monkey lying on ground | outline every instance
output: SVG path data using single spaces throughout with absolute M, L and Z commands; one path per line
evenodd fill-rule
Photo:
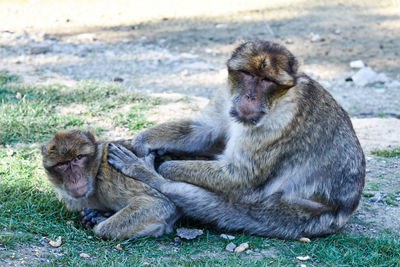
M 133 141 L 133 147 L 139 157 L 147 156 L 145 161 L 122 147 L 110 145 L 108 162 L 126 175 L 142 181 L 161 192 L 174 202 L 186 215 L 226 230 L 237 230 L 261 236 L 283 238 L 314 237 L 334 233 L 342 228 L 358 205 L 364 184 L 365 170 L 365 159 L 348 115 L 324 88 L 305 74 L 298 71 L 298 61 L 284 46 L 265 41 L 246 42 L 236 48 L 228 62 L 228 88 L 220 90 L 205 109 L 196 118 L 157 125 L 139 134 Z M 207 153 L 211 151 L 222 151 L 214 160 L 202 161 L 185 160 L 181 161 L 166 161 L 157 167 L 157 173 L 150 163 L 155 153 Z
M 43 164 L 49 179 L 56 189 L 60 197 L 65 203 L 69 210 L 81 210 L 81 223 L 88 228 L 93 228 L 96 235 L 105 238 L 124 238 L 146 236 L 159 236 L 172 230 L 172 226 L 178 217 L 175 205 L 166 197 L 143 183 L 126 177 L 107 164 L 108 142 L 96 142 L 95 137 L 90 132 L 72 131 L 58 131 L 52 139 L 42 146 Z M 115 142 L 131 149 L 131 140 Z

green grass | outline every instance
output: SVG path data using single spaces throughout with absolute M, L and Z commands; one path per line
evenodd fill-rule
M 225 252 L 225 247 L 230 241 L 219 238 L 219 233 L 206 229 L 205 234 L 194 240 L 171 245 L 176 235 L 172 234 L 159 238 L 145 238 L 120 241 L 112 240 L 105 241 L 93 236 L 93 232 L 80 228 L 76 213 L 67 211 L 59 201 L 45 177 L 45 173 L 41 167 L 41 159 L 38 146 L 31 146 L 14 148 L 14 153 L 10 156 L 5 147 L 0 149 L 0 211 L 0 246 L 6 248 L 8 252 L 0 256 L 12 262 L 21 258 L 30 250 L 34 252 L 34 248 L 39 248 L 40 257 L 49 260 L 51 264 L 67 266 L 81 264 L 106 266 L 115 265 L 119 266 L 151 264 L 160 265 L 181 265 L 185 266 L 202 265 L 254 266 L 285 265 L 293 266 L 302 263 L 295 257 L 301 255 L 309 255 L 312 259 L 305 264 L 336 266 L 394 266 L 400 264 L 400 241 L 389 233 L 383 233 L 377 238 L 342 233 L 323 238 L 316 238 L 310 243 L 272 239 L 236 234 L 235 244 L 248 242 L 251 250 L 258 249 L 263 253 L 241 254 Z M 49 247 L 43 237 L 55 240 L 58 236 L 62 237 L 63 245 L 56 249 Z M 82 252 L 91 255 L 89 259 L 79 258 Z M 113 247 L 120 243 L 124 250 L 120 251 Z M 179 222 L 178 225 L 194 227 L 186 222 Z M 70 219 L 74 222 L 74 226 L 67 223 Z M 47 250 L 42 248 L 47 246 Z
M 83 128 L 92 128 L 97 134 L 103 131 L 117 126 L 133 134 L 137 131 L 153 124 L 146 120 L 146 110 L 161 103 L 159 99 L 152 98 L 143 94 L 128 92 L 118 84 L 87 81 L 71 87 L 56 84 L 44 87 L 29 86 L 19 83 L 18 77 L 3 70 L 0 74 L 0 208 L 0 264 L 19 265 L 23 259 L 28 264 L 41 266 L 46 263 L 52 266 L 123 266 L 148 265 L 213 266 L 217 265 L 234 266 L 298 266 L 302 263 L 295 257 L 308 254 L 312 259 L 304 263 L 308 266 L 393 266 L 400 265 L 400 241 L 397 233 L 382 232 L 379 237 L 368 237 L 360 235 L 342 233 L 323 238 L 313 239 L 311 243 L 264 238 L 238 234 L 233 242 L 237 245 L 243 242 L 248 242 L 252 251 L 256 249 L 262 252 L 243 254 L 225 252 L 225 247 L 230 241 L 221 239 L 218 232 L 206 228 L 203 235 L 191 241 L 174 242 L 175 234 L 171 233 L 160 238 L 143 238 L 120 241 L 99 239 L 90 231 L 79 226 L 77 213 L 69 212 L 59 200 L 48 181 L 42 167 L 39 143 L 47 139 L 58 129 Z M 60 235 L 63 243 L 60 248 L 50 248 L 47 239 L 55 240 Z M 175 226 L 200 227 L 193 223 L 181 221 Z M 91 255 L 88 259 L 79 257 L 82 252 Z M 113 248 L 118 244 L 122 245 L 122 251 Z M 395 201 L 395 194 L 386 199 Z M 372 184 L 371 189 L 378 187 Z
M 400 156 L 400 147 L 396 147 L 398 148 L 389 149 L 379 150 L 373 150 L 371 153 L 374 155 L 385 157 L 394 157 L 399 158 Z
M 147 109 L 160 103 L 159 99 L 152 98 L 143 94 L 128 92 L 119 85 L 114 83 L 102 83 L 87 81 L 71 88 L 56 84 L 44 87 L 27 86 L 22 84 L 7 85 L 7 83 L 0 85 L 0 144 L 25 143 L 41 142 L 49 138 L 57 129 L 83 129 L 92 128 L 97 135 L 104 129 L 92 121 L 109 122 L 110 126 L 122 126 L 132 134 L 144 127 L 151 125 L 146 119 L 144 113 Z M 67 110 L 72 103 L 82 109 L 77 112 L 73 106 L 70 113 L 63 112 L 63 108 Z M 129 105 L 129 112 L 119 111 Z

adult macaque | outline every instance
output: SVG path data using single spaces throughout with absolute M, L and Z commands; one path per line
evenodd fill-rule
M 97 142 L 91 132 L 71 131 L 58 131 L 52 139 L 42 146 L 43 164 L 49 179 L 66 205 L 69 210 L 81 211 L 81 223 L 88 228 L 92 228 L 97 235 L 104 238 L 124 238 L 146 236 L 159 236 L 172 230 L 172 226 L 178 217 L 175 205 L 162 194 L 143 183 L 127 177 L 114 169 L 107 163 L 108 142 Z M 131 149 L 131 140 L 115 142 Z
M 324 88 L 298 69 L 298 61 L 284 46 L 265 41 L 243 43 L 233 53 L 227 64 L 229 87 L 217 93 L 205 110 L 193 119 L 161 124 L 143 132 L 134 139 L 133 146 L 139 157 L 148 155 L 146 161 L 137 157 L 127 149 L 111 145 L 108 162 L 126 175 L 144 182 L 164 194 L 183 210 L 183 214 L 228 230 L 238 230 L 262 236 L 285 238 L 312 237 L 334 233 L 342 228 L 358 205 L 364 184 L 365 170 L 365 159 L 348 115 Z M 202 161 L 185 160 L 181 161 L 165 161 L 159 165 L 156 172 L 150 163 L 156 151 L 160 154 L 209 153 L 216 151 L 214 160 Z

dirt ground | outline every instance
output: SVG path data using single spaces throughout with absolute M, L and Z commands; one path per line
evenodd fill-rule
M 386 204 L 387 195 L 400 191 L 400 158 L 384 159 L 371 155 L 370 150 L 400 146 L 400 1 L 342 1 L 338 0 L 308 1 L 230 1 L 226 0 L 216 1 L 126 1 L 120 0 L 102 1 L 8 1 L 0 0 L 0 69 L 6 69 L 21 76 L 26 83 L 42 84 L 53 83 L 71 84 L 84 79 L 107 81 L 120 78 L 127 89 L 161 93 L 166 97 L 197 96 L 178 106 L 159 106 L 152 119 L 159 122 L 187 116 L 201 108 L 217 88 L 225 85 L 227 75 L 225 64 L 233 48 L 243 40 L 265 39 L 283 43 L 301 60 L 303 70 L 319 81 L 351 115 L 356 130 L 367 156 L 367 190 L 375 196 L 370 198 L 363 198 L 359 209 L 345 231 L 373 234 L 382 228 L 400 232 L 400 206 Z M 361 60 L 375 71 L 384 74 L 385 78 L 361 87 L 348 79 L 359 70 L 350 68 L 349 63 L 355 60 Z M 395 203 L 400 204 L 400 192 L 395 197 Z

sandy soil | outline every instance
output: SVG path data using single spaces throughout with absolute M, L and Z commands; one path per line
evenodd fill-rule
M 169 105 L 157 107 L 151 115 L 151 119 L 159 122 L 187 116 L 202 108 L 214 91 L 225 84 L 227 74 L 225 64 L 233 48 L 243 40 L 266 39 L 284 43 L 303 63 L 303 70 L 322 83 L 351 115 L 356 130 L 367 156 L 367 184 L 379 184 L 377 188 L 365 188 L 370 192 L 381 198 L 363 198 L 360 207 L 346 231 L 373 234 L 380 229 L 389 229 L 400 232 L 400 207 L 386 204 L 387 195 L 400 188 L 400 159 L 382 159 L 369 154 L 372 149 L 400 146 L 400 29 L 400 4 L 398 0 L 388 1 L 327 1 L 246 1 L 242 0 L 200 1 L 140 1 L 106 0 L 77 2 L 73 1 L 0 1 L 0 67 L 21 75 L 25 82 L 38 84 L 55 83 L 72 84 L 83 79 L 110 81 L 117 77 L 122 79 L 127 89 L 147 91 L 178 99 L 186 95 L 196 96 L 173 106 Z M 345 81 L 358 70 L 350 68 L 349 63 L 354 60 L 361 60 L 377 72 L 385 74 L 386 78 L 365 86 L 357 86 L 353 81 Z

